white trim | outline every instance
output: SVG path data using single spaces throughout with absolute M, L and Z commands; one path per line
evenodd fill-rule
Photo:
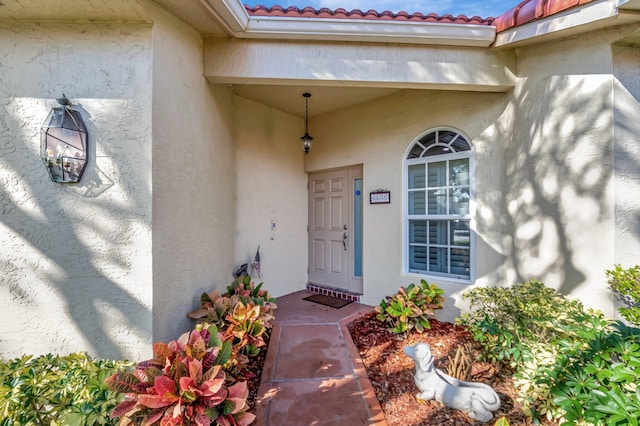
M 468 158 L 469 157 L 468 153 L 473 151 L 473 145 L 471 145 L 471 150 L 455 152 L 448 153 L 444 154 L 440 154 L 436 155 L 436 156 L 443 161 L 448 160 L 452 160 L 464 158 Z M 424 163 L 424 158 L 428 157 L 422 157 L 406 159 L 407 152 L 405 155 L 405 164 L 409 165 L 416 164 L 420 164 Z M 414 146 L 417 140 L 411 145 Z
M 469 157 L 469 186 L 470 198 L 469 213 L 470 217 L 469 221 L 470 233 L 470 255 L 471 259 L 470 264 L 469 285 L 475 283 L 476 277 L 477 248 L 476 241 L 477 230 L 476 221 L 476 208 L 477 204 L 476 197 L 476 152 L 472 140 L 464 134 L 471 146 L 471 149 Z
M 488 47 L 494 41 L 496 28 L 492 26 L 475 24 L 429 23 L 406 21 L 383 21 L 352 19 L 274 17 L 250 17 L 248 24 L 244 32 L 235 35 L 241 38 L 300 39 L 400 43 L 461 46 Z
M 457 128 L 449 126 L 437 126 L 424 131 L 415 136 L 411 141 L 404 153 L 403 160 L 409 161 L 414 159 L 407 159 L 407 157 L 415 143 L 419 142 L 422 138 L 428 134 L 438 131 L 453 131 L 465 137 L 465 138 L 470 145 L 471 151 L 474 151 L 474 145 L 472 141 L 464 132 Z M 442 154 L 445 155 L 451 155 L 449 154 Z
M 225 31 L 235 33 L 245 31 L 249 22 L 250 18 L 244 6 L 240 0 L 200 0 L 201 2 L 225 28 Z
M 230 36 L 239 38 L 268 39 L 280 39 L 334 41 L 351 41 L 420 44 L 478 47 L 489 47 L 495 38 L 496 29 L 493 25 L 467 24 L 351 19 L 313 18 L 267 16 L 250 16 L 240 0 L 200 0 Z
M 619 16 L 616 0 L 601 0 L 575 7 L 540 20 L 536 20 L 498 33 L 495 40 L 494 47 L 514 47 L 559 37 L 565 37 L 583 31 L 580 27 L 590 24 L 592 29 L 613 25 L 612 19 Z M 621 25 L 621 22 L 614 22 Z
M 439 280 L 467 285 L 473 284 L 476 279 L 476 231 L 476 188 L 475 177 L 476 173 L 475 156 L 475 151 L 473 142 L 465 133 L 454 127 L 440 126 L 426 130 L 412 139 L 404 153 L 402 161 L 402 275 L 408 277 L 418 277 L 423 278 L 430 282 Z M 431 273 L 421 273 L 410 271 L 409 266 L 409 228 L 408 223 L 415 215 L 408 215 L 408 166 L 414 164 L 421 164 L 425 162 L 425 158 L 432 159 L 453 160 L 457 158 L 469 158 L 469 190 L 470 198 L 469 213 L 463 216 L 469 220 L 470 237 L 469 248 L 470 252 L 469 279 Z M 463 136 L 470 145 L 471 150 L 446 154 L 441 154 L 436 156 L 407 159 L 408 155 L 415 144 L 427 134 L 444 130 L 454 131 Z M 451 219 L 453 215 L 446 215 L 446 219 Z M 420 215 L 419 219 L 423 219 L 425 215 Z
M 429 274 L 429 275 L 411 272 L 402 273 L 403 277 L 425 279 L 429 284 L 439 281 L 445 282 L 449 282 L 459 284 L 466 286 L 472 285 L 475 281 L 470 281 L 467 279 L 461 279 L 452 277 L 436 275 Z

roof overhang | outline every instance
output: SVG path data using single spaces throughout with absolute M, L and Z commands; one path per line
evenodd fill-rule
M 495 40 L 494 47 L 512 48 L 530 45 L 536 43 L 545 42 L 567 37 L 594 30 L 640 22 L 640 0 L 600 0 L 581 5 L 539 20 L 533 21 L 498 33 Z
M 353 87 L 506 92 L 515 86 L 515 57 L 512 53 L 493 49 L 466 47 L 451 47 L 364 43 L 339 43 L 328 41 L 310 43 L 282 40 L 258 40 L 211 38 L 204 43 L 204 75 L 211 82 L 229 84 L 251 84 Z
M 230 36 L 245 39 L 262 39 L 370 42 L 481 47 L 489 47 L 495 38 L 496 30 L 493 26 L 472 24 L 417 22 L 397 22 L 380 20 L 305 18 L 250 16 L 239 0 L 200 0 L 220 22 Z
M 235 34 L 238 38 L 286 39 L 305 40 L 374 42 L 460 46 L 473 47 L 487 47 L 493 42 L 495 35 L 495 27 L 484 25 L 375 21 L 318 18 L 318 19 L 303 18 L 253 17 L 249 21 L 245 31 Z

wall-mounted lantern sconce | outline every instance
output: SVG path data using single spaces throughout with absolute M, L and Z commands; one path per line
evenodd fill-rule
M 87 142 L 88 134 L 79 112 L 71 109 L 70 102 L 63 93 L 63 98 L 57 99 L 59 106 L 54 106 L 41 128 L 41 155 L 52 181 L 63 183 L 78 183 L 85 169 L 87 161 Z
M 310 136 L 308 132 L 308 101 L 311 96 L 312 95 L 306 92 L 302 95 L 305 99 L 305 134 L 301 138 L 301 145 L 303 150 L 305 154 L 308 154 L 311 149 L 313 145 L 313 137 Z

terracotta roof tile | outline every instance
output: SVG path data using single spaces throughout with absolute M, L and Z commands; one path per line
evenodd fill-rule
M 545 18 L 574 7 L 590 2 L 595 0 L 524 0 L 516 6 L 495 18 L 482 18 L 478 16 L 468 17 L 464 15 L 454 16 L 447 14 L 441 16 L 433 13 L 425 15 L 419 12 L 411 13 L 404 11 L 396 13 L 389 11 L 378 12 L 372 9 L 365 12 L 359 9 L 348 11 L 342 7 L 334 10 L 327 8 L 322 8 L 317 10 L 312 7 L 306 7 L 302 9 L 292 6 L 285 8 L 276 5 L 269 7 L 260 5 L 252 6 L 244 5 L 250 16 L 295 17 L 345 19 L 380 20 L 403 21 L 438 23 L 472 24 L 483 25 L 495 25 L 498 33 L 510 28 L 516 27 L 535 20 Z
M 525 0 L 513 8 L 497 17 L 494 22 L 498 32 L 530 22 L 534 20 L 545 18 L 568 9 L 593 1 L 594 0 Z
M 432 13 L 425 15 L 418 12 L 410 13 L 403 11 L 396 13 L 389 11 L 379 12 L 373 9 L 365 12 L 359 9 L 348 11 L 342 8 L 335 9 L 323 8 L 317 10 L 312 7 L 306 7 L 302 9 L 292 6 L 285 8 L 276 5 L 269 7 L 261 5 L 252 6 L 244 5 L 250 16 L 292 17 L 346 19 L 377 20 L 405 21 L 418 22 L 430 22 L 485 25 L 492 25 L 494 18 L 482 18 L 477 16 L 469 17 L 464 15 L 454 16 L 447 14 L 442 16 Z

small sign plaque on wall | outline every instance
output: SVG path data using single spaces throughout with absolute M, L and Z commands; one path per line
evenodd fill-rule
M 370 204 L 389 204 L 390 202 L 390 191 L 386 190 L 376 190 L 370 193 Z

